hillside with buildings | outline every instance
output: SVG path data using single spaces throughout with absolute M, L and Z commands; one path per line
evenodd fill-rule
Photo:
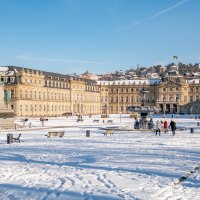
M 147 67 L 140 67 L 132 68 L 128 70 L 118 70 L 114 72 L 109 72 L 105 74 L 102 74 L 98 75 L 100 81 L 101 80 L 131 80 L 141 78 L 146 78 L 151 79 L 160 78 L 167 75 L 180 75 L 185 77 L 188 78 L 200 77 L 200 64 L 186 64 L 180 63 L 176 64 L 172 63 L 165 66 L 159 65 L 158 65 Z

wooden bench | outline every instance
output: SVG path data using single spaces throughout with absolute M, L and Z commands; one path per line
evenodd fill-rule
M 113 123 L 113 120 L 108 120 L 107 123 Z
M 93 120 L 93 122 L 99 123 L 99 120 Z
M 57 137 L 63 137 L 65 132 L 63 131 L 52 131 L 47 133 L 49 134 L 44 136 L 48 136 L 46 137 L 49 138 L 52 136 Z
M 109 134 L 112 135 L 114 134 L 114 129 L 106 129 L 105 133 L 104 131 L 104 136 Z
M 15 138 L 15 137 L 12 138 L 14 143 L 15 142 L 17 141 L 20 142 L 21 132 L 18 136 L 18 137 Z

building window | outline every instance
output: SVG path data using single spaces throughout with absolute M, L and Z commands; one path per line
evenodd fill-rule
M 186 104 L 187 100 L 187 96 L 184 96 L 184 101 Z
M 190 102 L 194 101 L 193 100 L 193 96 L 190 96 Z
M 14 90 L 11 90 L 11 98 L 14 98 Z
M 126 98 L 126 101 L 128 104 L 129 100 L 128 95 Z
M 22 112 L 23 111 L 22 106 L 21 104 L 20 106 L 20 112 Z
M 163 101 L 167 100 L 166 99 L 165 95 L 164 97 L 163 95 Z
M 11 77 L 11 83 L 14 83 L 15 79 L 15 77 Z
M 22 90 L 20 90 L 20 99 L 22 99 Z
M 30 99 L 32 99 L 32 91 L 30 91 Z
M 25 97 L 27 100 L 28 96 L 28 93 L 26 89 L 25 93 Z
M 131 97 L 131 102 L 134 102 L 134 97 Z

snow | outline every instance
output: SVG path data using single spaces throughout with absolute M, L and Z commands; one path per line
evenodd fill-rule
M 190 85 L 191 84 L 195 84 L 200 83 L 200 79 L 193 79 L 188 81 Z
M 7 67 L 0 66 L 0 72 L 4 72 L 9 70 L 9 68 Z
M 127 80 L 123 80 L 107 81 L 97 81 L 97 84 L 100 85 L 123 85 L 138 84 L 148 84 L 146 85 L 155 84 L 159 84 L 161 81 L 159 77 L 159 79 L 155 78 L 153 79 L 141 79 Z
M 113 120 L 114 124 L 107 124 L 107 119 L 102 119 L 98 116 L 84 117 L 84 122 L 76 122 L 76 117 L 60 118 L 49 118 L 49 122 L 44 122 L 44 127 L 41 127 L 42 123 L 37 119 L 33 118 L 26 122 L 26 126 L 18 130 L 9 130 L 0 132 L 0 199 L 9 200 L 25 199 L 28 200 L 39 199 L 48 200 L 57 199 L 70 200 L 89 199 L 94 200 L 101 199 L 105 200 L 126 199 L 174 199 L 199 199 L 200 193 L 200 169 L 197 170 L 183 182 L 175 184 L 179 178 L 185 175 L 196 167 L 200 165 L 200 129 L 197 125 L 197 120 L 188 116 L 179 116 L 179 118 L 175 118 L 176 124 L 189 128 L 185 131 L 177 131 L 175 136 L 172 136 L 171 132 L 157 136 L 151 131 L 116 131 L 113 136 L 104 136 L 102 128 L 110 126 L 132 126 L 134 121 L 126 115 L 121 115 L 121 120 L 119 115 L 112 115 L 109 119 Z M 22 132 L 21 143 L 6 144 L 7 133 L 13 133 L 15 137 Z M 53 130 L 64 130 L 65 134 L 64 138 L 48 138 L 44 135 Z M 22 126 L 23 122 L 19 119 L 15 119 L 17 123 Z M 86 130 L 90 130 L 90 137 L 86 137 Z M 93 119 L 99 119 L 100 123 L 94 123 Z M 190 127 L 194 127 L 194 133 L 190 133 Z M 29 128 L 30 121 L 34 127 Z M 162 117 L 157 115 L 154 120 Z M 169 122 L 171 116 L 165 119 Z

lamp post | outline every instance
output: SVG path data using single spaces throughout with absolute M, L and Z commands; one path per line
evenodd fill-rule
M 121 111 L 120 113 L 120 124 L 121 122 Z
M 118 91 L 118 103 L 117 101 L 118 105 L 118 114 L 119 112 L 119 88 Z
M 191 115 L 192 117 L 192 113 L 193 107 L 190 108 Z

